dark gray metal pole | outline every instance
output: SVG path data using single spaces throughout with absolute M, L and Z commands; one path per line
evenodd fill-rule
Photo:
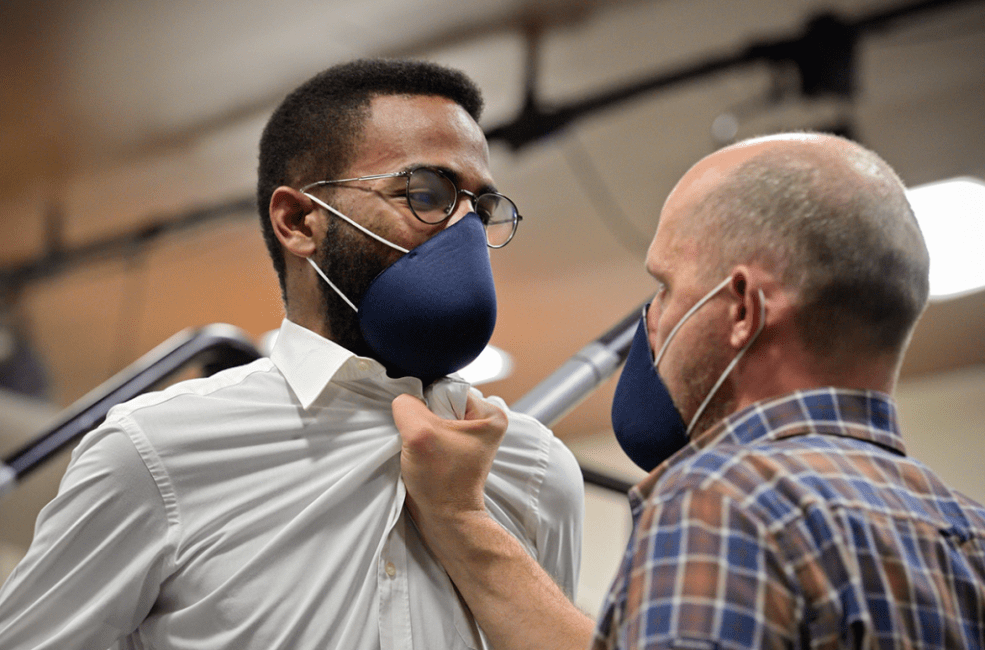
M 558 421 L 585 399 L 618 370 L 627 357 L 644 305 L 640 305 L 612 328 L 580 350 L 554 372 L 511 406 L 512 410 L 531 415 L 549 427 Z M 631 485 L 616 478 L 581 468 L 586 482 L 616 491 L 627 492 Z

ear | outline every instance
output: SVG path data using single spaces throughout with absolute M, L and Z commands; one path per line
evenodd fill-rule
M 742 349 L 764 324 L 759 321 L 766 318 L 763 306 L 765 299 L 761 279 L 753 270 L 744 265 L 739 265 L 733 269 L 728 289 L 733 302 L 729 312 L 731 328 L 729 343 L 736 349 Z
M 274 190 L 270 200 L 269 213 L 274 233 L 285 249 L 285 254 L 289 253 L 298 257 L 307 258 L 313 255 L 317 250 L 316 235 L 320 220 L 313 202 L 301 192 L 288 186 L 280 186 Z

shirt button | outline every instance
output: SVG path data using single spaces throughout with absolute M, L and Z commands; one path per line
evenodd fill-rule
M 387 562 L 385 566 L 385 571 L 388 576 L 394 577 L 396 573 L 396 569 L 395 565 L 391 562 Z
M 359 371 L 364 372 L 368 372 L 370 367 L 368 362 L 364 360 L 359 360 L 357 363 L 357 367 Z

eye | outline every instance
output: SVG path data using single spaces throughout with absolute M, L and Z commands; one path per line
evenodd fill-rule
M 434 191 L 433 189 L 421 187 L 422 188 L 413 188 L 407 195 L 407 200 L 413 209 L 421 211 L 445 210 L 448 204 L 447 196 L 439 196 L 439 193 Z
M 408 178 L 407 187 L 407 201 L 416 214 L 438 212 L 443 217 L 449 215 L 457 197 L 456 187 L 450 179 L 429 168 L 418 168 L 412 172 Z

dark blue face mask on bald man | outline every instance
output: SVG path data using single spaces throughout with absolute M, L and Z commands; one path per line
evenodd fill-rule
M 686 445 L 688 440 L 686 426 L 657 370 L 647 336 L 646 319 L 645 314 L 640 320 L 615 392 L 611 409 L 612 426 L 618 442 L 626 454 L 636 465 L 649 472 Z
M 490 339 L 495 326 L 497 311 L 495 289 L 483 223 L 476 213 L 472 212 L 414 249 L 407 251 L 377 236 L 372 236 L 406 253 L 371 282 L 356 309 L 361 332 L 366 343 L 392 376 L 411 376 L 419 378 L 426 386 L 441 377 L 459 370 L 478 357 Z M 319 274 L 347 303 L 351 304 L 309 257 L 309 261 Z
M 765 298 L 762 290 L 757 288 L 759 307 L 759 322 L 754 333 L 723 371 L 692 417 L 690 423 L 686 425 L 658 371 L 659 364 L 678 331 L 694 314 L 732 281 L 730 275 L 711 290 L 686 312 L 671 330 L 659 351 L 654 355 L 647 336 L 646 314 L 649 304 L 645 307 L 615 392 L 611 412 L 613 429 L 618 442 L 629 458 L 648 473 L 687 444 L 702 414 L 722 384 L 760 334 L 765 326 Z

